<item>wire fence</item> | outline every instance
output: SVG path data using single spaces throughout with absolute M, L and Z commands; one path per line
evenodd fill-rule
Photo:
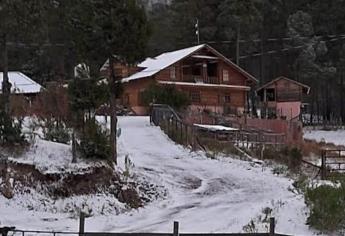
M 270 218 L 269 225 L 269 232 L 263 233 L 255 233 L 257 232 L 249 233 L 179 233 L 179 222 L 174 221 L 173 225 L 173 229 L 171 233 L 122 233 L 100 232 L 84 232 L 85 220 L 85 216 L 81 213 L 80 219 L 79 232 L 70 232 L 48 231 L 44 231 L 22 230 L 17 230 L 13 227 L 4 227 L 0 228 L 0 235 L 5 236 L 50 236 L 67 235 L 90 236 L 290 236 L 283 234 L 279 234 L 275 232 L 275 226 L 276 222 L 274 217 Z

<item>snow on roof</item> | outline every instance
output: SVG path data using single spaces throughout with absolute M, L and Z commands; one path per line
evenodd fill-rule
M 186 82 L 182 82 L 164 81 L 158 81 L 158 83 L 163 84 L 172 85 L 189 86 L 199 86 L 210 87 L 227 88 L 231 88 L 236 89 L 249 91 L 250 89 L 251 88 L 247 86 L 237 85 L 219 84 L 209 84 L 200 82 L 196 83 Z
M 42 86 L 37 83 L 24 74 L 20 72 L 16 72 L 15 71 L 11 72 L 8 72 L 9 81 L 12 85 L 11 90 L 12 93 L 21 94 L 39 93 L 42 87 Z M 3 77 L 3 72 L 0 72 L 0 82 L 2 85 Z M 0 86 L 0 93 L 2 93 L 1 87 L 3 86 Z
M 195 46 L 175 51 L 171 52 L 164 53 L 154 58 L 148 58 L 144 61 L 139 64 L 138 67 L 145 67 L 145 69 L 126 78 L 122 79 L 122 82 L 126 82 L 137 79 L 151 76 L 155 74 L 161 70 L 173 64 L 191 54 L 197 51 L 205 46 L 205 44 Z
M 206 125 L 198 124 L 194 124 L 194 126 L 198 126 L 197 127 L 213 131 L 235 131 L 239 129 L 235 128 L 219 125 Z

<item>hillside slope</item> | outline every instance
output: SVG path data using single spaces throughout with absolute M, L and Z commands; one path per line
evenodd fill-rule
M 284 177 L 275 176 L 270 168 L 256 164 L 224 157 L 217 160 L 207 159 L 203 153 L 196 153 L 175 144 L 158 128 L 150 125 L 148 117 L 120 117 L 119 122 L 122 132 L 118 145 L 120 168 L 124 169 L 124 161 L 126 154 L 135 165 L 128 170 L 133 177 L 130 181 L 143 181 L 158 186 L 159 197 L 155 200 L 142 208 L 123 213 L 109 211 L 102 214 L 95 214 L 86 220 L 86 231 L 148 232 L 170 232 L 172 228 L 172 222 L 176 220 L 180 222 L 181 232 L 243 232 L 243 227 L 253 220 L 256 229 L 260 231 L 265 230 L 265 226 L 262 222 L 265 217 L 263 209 L 272 209 L 272 214 L 277 220 L 277 231 L 281 233 L 287 233 L 295 235 L 314 235 L 305 224 L 307 210 L 305 206 L 303 196 L 297 195 L 290 191 L 292 181 Z M 6 200 L 0 197 L 0 212 L 6 212 L 6 215 L 0 214 L 0 224 L 14 225 L 22 229 L 78 230 L 78 221 L 68 212 L 54 214 L 43 209 L 24 209 L 15 201 L 23 201 L 20 197 L 10 200 Z M 96 195 L 91 197 L 83 197 L 91 204 L 87 207 L 98 207 L 102 201 L 107 201 L 111 199 Z M 73 205 L 73 199 L 67 200 Z M 29 222 L 25 219 L 31 218 Z

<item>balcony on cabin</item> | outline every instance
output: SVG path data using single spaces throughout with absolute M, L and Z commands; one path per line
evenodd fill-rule
M 218 58 L 204 55 L 195 55 L 183 61 L 182 70 L 182 81 L 185 82 L 195 83 L 214 84 L 220 84 L 220 79 L 218 71 Z

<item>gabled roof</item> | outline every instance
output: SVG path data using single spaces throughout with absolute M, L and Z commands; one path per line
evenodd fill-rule
M 11 90 L 12 93 L 19 94 L 26 94 L 39 93 L 42 87 L 42 86 L 37 83 L 24 74 L 20 72 L 12 71 L 13 72 L 8 72 L 9 81 L 12 85 Z M 0 93 L 2 93 L 2 86 L 1 86 L 3 79 L 3 72 L 0 72 Z
M 290 82 L 298 85 L 304 88 L 305 90 L 306 88 L 306 94 L 309 94 L 310 90 L 310 86 L 308 86 L 304 84 L 294 80 L 288 78 L 283 76 L 279 76 L 281 77 L 278 77 L 267 83 L 263 85 L 256 90 L 257 92 L 271 85 L 277 81 L 282 80 L 286 80 Z
M 152 76 L 162 70 L 179 61 L 204 48 L 208 49 L 227 63 L 233 67 L 244 76 L 251 80 L 257 82 L 257 80 L 251 75 L 234 63 L 225 57 L 220 53 L 208 45 L 207 44 L 203 44 L 195 46 L 175 51 L 164 53 L 154 58 L 148 58 L 144 61 L 139 64 L 138 63 L 138 67 L 146 68 L 126 78 L 122 78 L 122 82 L 127 82 L 138 79 Z

